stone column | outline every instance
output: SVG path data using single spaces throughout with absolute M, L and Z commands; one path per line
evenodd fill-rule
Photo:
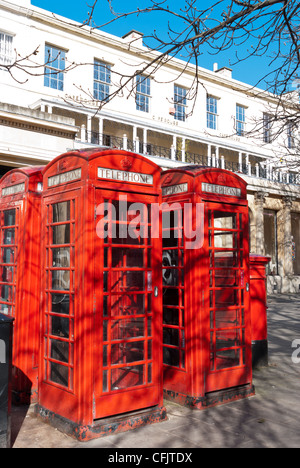
M 242 172 L 243 166 L 243 155 L 240 151 L 239 153 L 239 171 Z
M 269 194 L 263 191 L 258 191 L 255 195 L 255 214 L 256 236 L 256 254 L 261 255 L 265 255 L 264 234 L 264 206 L 265 200 L 268 195 Z
M 90 143 L 91 143 L 92 139 L 92 118 L 91 116 L 87 116 L 87 142 Z
M 186 149 L 186 139 L 182 137 L 182 147 L 181 151 L 182 155 L 182 162 L 185 162 L 185 157 L 186 157 L 185 153 Z
M 137 127 L 135 126 L 133 126 L 133 141 L 136 141 L 137 135 Z
M 207 148 L 207 156 L 208 166 L 211 166 L 211 160 L 212 154 L 211 145 L 208 145 Z
M 215 158 L 215 167 L 219 168 L 220 167 L 219 164 L 219 148 L 217 145 L 215 148 L 216 153 L 215 156 L 216 160 Z
M 172 160 L 176 160 L 177 141 L 177 139 L 176 135 L 173 135 L 173 144 L 171 146 L 171 158 Z
M 278 259 L 279 275 L 281 276 L 282 282 L 281 292 L 284 293 L 293 292 L 291 291 L 293 271 L 292 248 L 291 223 L 291 214 L 293 198 L 288 196 L 282 198 L 282 209 L 278 211 L 277 215 L 278 237 Z
M 143 128 L 143 154 L 147 154 L 147 141 L 148 133 L 146 128 Z
M 288 196 L 283 197 L 283 228 L 284 226 L 283 233 L 283 251 L 284 257 L 283 261 L 284 271 L 284 276 L 292 276 L 293 274 L 292 246 L 292 242 L 291 219 L 291 214 L 293 198 Z
M 81 126 L 80 135 L 80 141 L 82 142 L 86 142 L 86 127 L 83 123 Z
M 123 134 L 122 143 L 123 148 L 122 149 L 127 151 L 128 147 L 128 141 L 127 134 Z
M 222 154 L 221 157 L 221 169 L 225 169 L 225 158 Z
M 102 117 L 98 117 L 98 128 L 99 132 L 98 141 L 99 146 L 102 146 L 103 144 L 103 119 Z
M 135 136 L 134 140 L 135 150 L 136 153 L 140 153 L 140 141 L 138 136 Z

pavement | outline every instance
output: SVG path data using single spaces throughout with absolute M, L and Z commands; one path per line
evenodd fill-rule
M 256 391 L 256 396 L 201 411 L 194 410 L 166 401 L 168 420 L 129 431 L 85 442 L 80 442 L 55 429 L 35 415 L 33 407 L 12 407 L 12 448 L 98 448 L 109 449 L 114 454 L 120 449 L 135 449 L 140 448 L 161 449 L 230 448 L 300 448 L 300 295 L 273 295 L 268 297 L 268 333 L 269 361 L 268 366 L 255 369 L 253 381 Z M 293 341 L 296 348 L 292 347 Z

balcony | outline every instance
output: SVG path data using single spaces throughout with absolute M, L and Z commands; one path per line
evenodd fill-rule
M 266 180 L 283 184 L 300 185 L 300 174 L 295 172 L 288 172 L 273 168 L 268 166 L 266 159 L 261 159 L 258 163 L 257 158 L 253 158 L 256 162 L 249 163 L 226 160 L 224 156 L 217 157 L 216 155 L 209 156 L 175 149 L 174 147 L 168 148 L 150 143 L 145 143 L 137 138 L 136 140 L 128 139 L 126 135 L 122 137 L 94 132 L 89 132 L 84 128 L 80 136 L 81 142 L 87 142 L 92 145 L 100 146 L 104 146 L 121 149 L 138 153 L 143 155 L 163 158 L 171 160 L 183 162 L 189 164 L 194 164 L 225 169 L 235 173 L 242 174 L 252 177 Z

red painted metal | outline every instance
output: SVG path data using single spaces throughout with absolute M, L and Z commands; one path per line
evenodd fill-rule
M 246 197 L 246 184 L 240 177 L 225 170 L 192 166 L 165 171 L 162 175 L 162 188 L 164 207 L 163 230 L 163 335 L 164 389 L 166 397 L 196 408 L 211 406 L 253 394 L 251 356 L 251 336 L 249 278 L 249 232 L 248 209 Z M 167 219 L 171 211 L 171 236 L 164 235 L 168 230 Z
M 147 409 L 123 415 L 113 418 L 112 417 L 97 420 L 91 425 L 79 425 L 62 417 L 58 417 L 56 413 L 37 407 L 37 414 L 42 417 L 42 419 L 58 429 L 82 442 L 98 438 L 125 432 L 142 427 L 146 425 L 158 423 L 167 419 L 166 409 L 163 407 L 147 408 Z
M 72 152 L 58 157 L 49 164 L 43 172 L 42 230 L 42 323 L 39 390 L 39 406 L 41 414 L 51 414 L 70 422 L 77 427 L 76 432 L 90 438 L 93 431 L 100 436 L 99 421 L 127 413 L 148 409 L 159 413 L 162 420 L 165 416 L 163 406 L 161 353 L 162 349 L 161 301 L 162 291 L 161 268 L 161 220 L 155 209 L 161 202 L 160 180 L 161 168 L 140 155 L 118 150 L 93 149 Z M 123 423 L 122 427 L 130 428 L 131 424 Z
M 29 403 L 37 400 L 38 378 L 39 313 L 40 241 L 40 213 L 42 182 L 42 167 L 28 167 L 30 168 L 13 169 L 3 176 L 0 182 L 0 217 L 1 241 L 0 259 L 1 277 L 0 286 L 1 290 L 0 307 L 1 312 L 14 317 L 13 346 L 13 380 L 12 384 L 13 400 L 17 403 Z
M 270 261 L 270 257 L 268 257 L 251 254 L 250 257 L 250 279 L 251 311 L 252 333 L 252 340 L 267 340 L 267 301 L 266 278 L 266 266 Z
M 266 267 L 270 261 L 270 257 L 251 254 L 250 257 L 250 285 L 251 307 L 251 328 L 252 342 L 253 364 L 255 366 L 262 364 L 266 365 L 268 360 L 267 340 L 268 336 L 267 329 L 267 308 Z

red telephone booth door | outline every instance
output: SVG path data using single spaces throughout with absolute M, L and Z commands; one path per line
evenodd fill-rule
M 150 226 L 157 226 L 158 220 L 151 219 L 151 204 L 157 201 L 156 197 L 108 192 L 99 190 L 96 196 L 97 210 L 97 235 L 95 257 L 96 296 L 95 349 L 95 419 L 162 404 L 162 399 L 160 354 L 161 350 L 161 317 L 159 296 L 161 292 L 161 242 L 158 234 L 150 233 Z
M 1 273 L 0 282 L 0 288 L 1 292 L 0 297 L 0 312 L 6 315 L 15 316 L 16 296 L 17 266 L 17 260 L 20 254 L 19 254 L 18 250 L 20 215 L 20 209 L 22 209 L 22 202 L 20 203 L 11 203 L 5 207 L 0 212 L 1 247 L 0 264 Z
M 208 251 L 207 259 L 209 275 L 208 276 L 209 286 L 206 291 L 206 323 L 208 324 L 206 338 L 209 344 L 208 371 L 206 378 L 206 392 L 243 385 L 251 382 L 251 326 L 249 304 L 249 254 L 248 231 L 248 207 L 211 203 L 207 203 L 207 217 Z

